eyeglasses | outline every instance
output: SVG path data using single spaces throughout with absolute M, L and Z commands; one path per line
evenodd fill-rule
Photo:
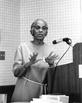
M 38 26 L 34 26 L 35 29 L 40 30 L 38 29 L 42 28 L 42 30 L 47 30 L 49 28 L 45 26 L 43 26 L 41 27 L 37 25 Z

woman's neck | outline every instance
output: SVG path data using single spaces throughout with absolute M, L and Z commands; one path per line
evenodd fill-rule
M 34 43 L 32 44 L 39 45 L 43 45 L 44 44 L 43 40 L 34 40 L 30 42 Z

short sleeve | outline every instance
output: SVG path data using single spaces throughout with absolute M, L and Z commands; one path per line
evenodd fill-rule
M 22 65 L 23 63 L 22 52 L 21 45 L 19 45 L 15 53 L 14 60 L 13 69 L 15 70 L 16 69 L 18 65 Z

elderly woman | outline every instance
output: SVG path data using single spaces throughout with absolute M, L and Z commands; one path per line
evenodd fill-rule
M 32 98 L 37 98 L 41 95 L 43 94 L 43 88 L 45 84 L 43 84 L 44 78 L 45 80 L 46 73 L 49 67 L 53 66 L 54 64 L 54 60 L 57 59 L 57 54 L 56 56 L 53 52 L 52 54 L 52 46 L 51 48 L 48 44 L 44 43 L 44 39 L 47 35 L 48 31 L 48 27 L 47 23 L 43 20 L 42 19 L 38 19 L 34 21 L 31 26 L 31 31 L 30 29 L 31 34 L 33 37 L 33 41 L 31 41 L 28 43 L 26 42 L 22 43 L 19 45 L 17 50 L 16 51 L 14 60 L 13 69 L 14 76 L 18 78 L 16 84 L 12 97 L 12 102 L 21 102 L 28 101 L 28 102 L 32 100 Z

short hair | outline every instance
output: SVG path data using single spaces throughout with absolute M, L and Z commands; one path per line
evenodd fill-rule
M 36 19 L 31 25 L 31 30 L 30 31 L 32 35 L 33 37 L 34 35 L 33 30 L 33 26 L 34 28 L 36 26 L 38 21 L 43 21 L 44 22 L 46 27 L 48 28 L 48 26 L 47 22 L 42 19 Z
M 48 27 L 48 26 L 47 22 L 42 19 L 37 19 L 32 23 L 31 28 L 35 26 L 36 26 L 37 22 L 39 21 L 43 21 L 44 22 L 46 27 Z

